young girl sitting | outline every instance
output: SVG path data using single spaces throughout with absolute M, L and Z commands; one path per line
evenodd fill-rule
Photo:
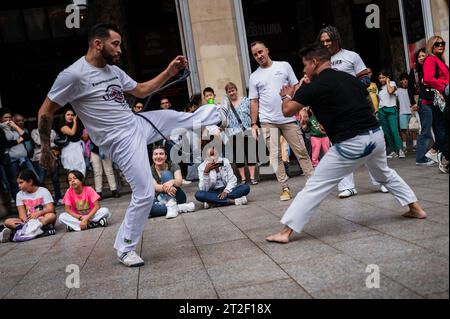
M 49 191 L 45 188 L 39 187 L 36 174 L 27 169 L 20 172 L 17 181 L 20 191 L 17 195 L 16 200 L 19 216 L 19 218 L 11 218 L 6 220 L 4 225 L 0 225 L 0 242 L 6 242 L 10 240 L 11 234 L 14 231 L 22 227 L 31 220 L 37 220 L 42 225 L 41 228 L 44 232 L 44 236 L 52 235 L 56 234 L 54 227 L 56 220 L 56 216 L 53 203 L 53 199 Z
M 101 208 L 99 202 L 100 197 L 93 188 L 84 185 L 84 175 L 78 170 L 68 172 L 68 182 L 70 187 L 66 193 L 63 200 L 66 212 L 59 216 L 59 221 L 67 226 L 67 231 L 81 231 L 92 228 L 101 227 L 106 227 L 111 214 L 108 208 Z

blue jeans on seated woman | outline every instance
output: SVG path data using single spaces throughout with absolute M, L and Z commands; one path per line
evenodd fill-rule
M 247 185 L 240 185 L 233 189 L 233 190 L 228 196 L 228 198 L 222 200 L 218 198 L 218 195 L 222 193 L 226 189 L 224 187 L 210 191 L 199 191 L 195 194 L 195 198 L 200 202 L 214 204 L 218 206 L 226 206 L 230 205 L 230 199 L 237 199 L 242 197 L 248 195 L 250 191 L 250 187 Z
M 176 200 L 177 204 L 183 204 L 187 202 L 187 198 L 185 193 L 181 188 L 177 188 L 176 196 L 171 196 L 164 193 L 160 193 L 155 196 L 155 200 L 152 207 L 149 217 L 150 218 L 166 216 L 167 210 L 166 203 L 172 199 Z M 161 183 L 163 184 L 174 179 L 173 173 L 169 171 L 162 171 L 161 174 Z

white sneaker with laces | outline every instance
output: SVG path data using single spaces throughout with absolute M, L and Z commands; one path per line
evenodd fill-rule
M 178 205 L 178 212 L 181 213 L 185 213 L 194 212 L 195 210 L 195 204 L 192 202 L 189 203 L 181 204 Z
M 340 199 L 341 198 L 348 198 L 352 196 L 357 195 L 357 190 L 355 189 L 348 189 L 342 192 L 338 195 Z
M 167 210 L 166 218 L 168 219 L 172 219 L 177 217 L 179 213 L 178 206 L 175 200 L 171 200 L 166 204 Z
M 236 199 L 235 200 L 235 204 L 236 206 L 247 205 L 248 201 L 246 197 L 247 196 L 243 196 L 243 197 Z
M 428 151 L 425 156 L 429 159 L 437 163 L 439 162 L 438 157 L 438 153 L 434 153 L 430 151 Z
M 10 241 L 11 230 L 5 226 L 1 226 L 5 228 L 0 232 L 0 243 L 5 243 Z
M 144 262 L 140 256 L 139 257 L 135 251 L 129 251 L 131 252 L 124 253 L 118 252 L 119 261 L 128 267 L 140 267 L 144 265 Z
M 398 156 L 400 158 L 406 158 L 405 152 L 402 150 L 400 150 Z
M 387 156 L 388 159 L 398 158 L 399 157 L 397 153 L 395 152 L 393 152 L 388 155 Z
M 383 185 L 381 185 L 380 190 L 382 193 L 389 193 L 389 190 Z

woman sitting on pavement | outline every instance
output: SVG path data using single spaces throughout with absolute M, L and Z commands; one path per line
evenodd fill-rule
M 250 186 L 243 184 L 237 186 L 237 178 L 234 174 L 232 167 L 228 159 L 219 157 L 216 148 L 212 146 L 207 149 L 207 158 L 199 167 L 199 190 L 195 195 L 196 199 L 204 204 L 206 209 L 212 206 L 245 205 L 248 203 L 246 196 L 250 191 Z
M 179 165 L 168 161 L 166 150 L 164 146 L 158 145 L 153 148 L 152 155 L 153 163 L 151 168 L 154 181 L 155 191 L 156 195 L 154 204 L 150 213 L 149 218 L 164 216 L 168 219 L 177 217 L 179 213 L 191 212 L 195 211 L 195 203 L 190 203 L 186 204 L 187 198 L 183 190 L 180 188 L 183 181 L 181 170 Z

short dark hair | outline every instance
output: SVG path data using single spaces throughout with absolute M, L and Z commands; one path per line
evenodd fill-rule
M 85 178 L 82 172 L 81 172 L 77 170 L 72 170 L 68 172 L 67 176 L 67 180 L 69 179 L 69 175 L 72 174 L 79 180 L 82 182 L 83 186 L 86 186 L 84 185 L 85 181 Z
M 18 176 L 18 179 L 20 179 L 27 182 L 32 181 L 33 186 L 39 186 L 38 178 L 34 172 L 28 169 L 25 169 L 21 171 Z
M 167 151 L 165 147 L 166 146 L 164 146 L 161 144 L 156 144 L 156 145 L 152 147 L 152 157 L 154 152 L 154 151 L 159 150 L 163 150 L 166 156 L 167 156 Z
M 387 77 L 392 78 L 391 74 L 388 70 L 384 69 L 383 68 L 380 72 L 380 75 Z
M 331 54 L 329 50 L 321 44 L 314 44 L 304 48 L 299 51 L 299 55 L 301 58 L 305 58 L 307 60 L 311 60 L 315 58 L 322 62 L 326 62 L 331 60 Z
M 203 95 L 204 95 L 208 92 L 210 92 L 214 94 L 215 94 L 215 93 L 214 89 L 210 87 L 206 87 L 203 91 Z
M 93 40 L 98 39 L 103 39 L 101 40 L 108 39 L 110 36 L 110 31 L 113 31 L 121 35 L 122 35 L 117 25 L 113 24 L 101 23 L 93 26 L 91 28 L 88 35 L 88 41 L 90 44 Z
M 255 41 L 251 43 L 250 47 L 253 48 L 254 46 L 259 44 L 262 45 L 267 48 L 267 45 L 262 41 L 261 41 L 257 40 L 259 41 Z
M 401 73 L 400 78 L 400 80 L 407 79 L 408 81 L 409 77 L 407 73 Z

